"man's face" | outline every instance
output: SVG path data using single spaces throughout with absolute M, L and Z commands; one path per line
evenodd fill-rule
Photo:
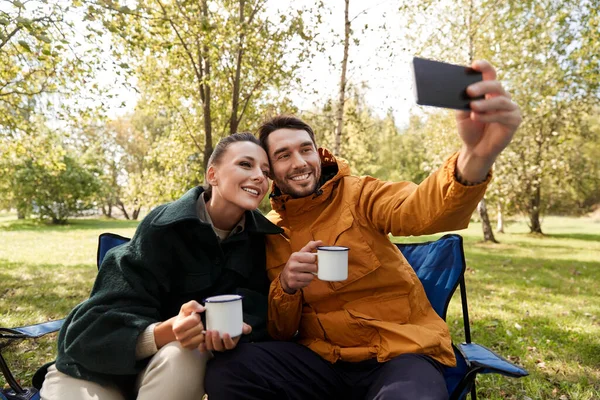
M 268 137 L 268 153 L 272 174 L 272 178 L 279 189 L 284 193 L 296 198 L 308 196 L 315 192 L 321 175 L 321 164 L 318 152 L 309 134 L 303 130 L 283 128 L 272 132 Z

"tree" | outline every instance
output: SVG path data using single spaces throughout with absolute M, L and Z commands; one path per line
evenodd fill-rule
M 484 32 L 490 22 L 491 17 L 488 6 L 493 8 L 497 4 L 475 4 L 475 0 L 458 0 L 434 9 L 433 13 L 440 21 L 438 31 L 434 30 L 424 40 L 414 36 L 415 43 L 420 44 L 423 55 L 431 57 L 442 58 L 446 61 L 466 65 L 470 65 L 475 58 L 485 58 L 485 49 L 488 44 L 481 36 L 481 32 Z M 477 208 L 482 224 L 483 240 L 498 243 L 494 236 L 487 209 L 485 196 L 479 203 Z M 414 32 L 422 32 L 423 28 L 414 30 L 421 15 L 411 14 L 410 21 Z M 448 118 L 446 123 L 450 126 L 456 125 L 452 118 Z M 445 154 L 447 150 L 439 146 L 433 146 L 439 149 Z M 427 1 L 422 5 L 427 7 L 431 6 L 432 2 Z M 404 13 L 410 12 L 403 6 L 400 10 Z M 416 12 L 422 12 L 422 9 L 417 8 Z M 455 132 L 448 134 L 455 136 Z M 451 8 L 453 12 L 448 12 Z
M 65 224 L 68 218 L 76 215 L 95 206 L 96 193 L 100 190 L 99 171 L 85 162 L 85 156 L 78 160 L 73 153 L 64 147 L 56 136 L 40 127 L 38 135 L 29 137 L 25 140 L 18 142 L 12 142 L 13 146 L 4 155 L 0 168 L 9 173 L 9 189 L 15 200 L 17 209 L 23 214 L 35 213 L 42 219 L 50 219 L 53 224 Z
M 0 10 L 0 134 L 13 136 L 19 132 L 27 131 L 30 126 L 30 115 L 46 112 L 54 117 L 58 115 L 65 118 L 71 114 L 63 109 L 69 107 L 65 97 L 78 93 L 92 75 L 98 58 L 93 56 L 97 50 L 92 46 L 85 48 L 75 41 L 84 35 L 91 43 L 96 36 L 84 25 L 80 25 L 76 31 L 72 22 L 76 16 L 76 11 L 66 2 L 49 2 L 42 0 L 32 0 L 24 2 L 17 0 L 6 0 Z M 54 104 L 56 94 L 61 94 L 60 104 Z M 86 91 L 92 90 L 86 86 Z
M 346 87 L 347 83 L 346 79 L 349 45 L 351 33 L 351 22 L 349 18 L 349 0 L 345 0 L 344 23 L 343 55 L 341 70 L 341 74 L 339 90 L 339 97 L 336 114 L 336 124 L 335 137 L 334 154 L 339 156 L 341 153 L 341 144 L 342 130 L 344 122 L 343 118 L 344 114 L 345 101 Z
M 581 134 L 584 118 L 598 102 L 598 60 L 585 54 L 596 54 L 600 45 L 597 34 L 598 20 L 598 1 L 587 2 L 546 0 L 541 2 L 501 2 L 488 0 L 475 3 L 470 0 L 447 3 L 455 11 L 466 10 L 470 13 L 449 13 L 438 10 L 441 15 L 463 15 L 464 25 L 472 28 L 455 31 L 453 27 L 461 24 L 441 23 L 439 31 L 434 33 L 424 47 L 432 51 L 440 51 L 440 47 L 449 49 L 459 56 L 470 53 L 463 43 L 470 43 L 468 37 L 472 37 L 475 58 L 486 58 L 496 65 L 503 80 L 522 109 L 524 120 L 512 143 L 497 159 L 495 179 L 487 194 L 496 194 L 496 200 L 504 210 L 506 205 L 529 215 L 531 232 L 541 233 L 540 215 L 547 207 L 551 198 L 564 196 L 569 190 L 566 184 L 572 179 L 566 178 L 572 170 L 563 155 L 574 151 L 575 138 Z M 472 15 L 470 25 L 464 15 Z
M 36 150 L 31 147 L 40 131 L 47 132 L 49 126 L 60 126 L 65 137 L 68 131 L 65 127 L 70 124 L 77 124 L 83 115 L 96 107 L 82 99 L 91 94 L 98 93 L 91 80 L 95 68 L 101 62 L 94 44 L 98 34 L 85 23 L 80 23 L 75 27 L 78 10 L 71 2 L 48 2 L 44 0 L 32 0 L 26 1 L 6 0 L 0 8 L 0 137 L 3 149 L 0 153 L 0 163 L 7 173 L 0 175 L 0 201 L 3 207 L 17 209 L 19 219 L 32 212 L 31 198 L 21 198 L 18 190 L 31 171 L 40 169 L 28 158 L 28 152 Z M 14 180 L 15 166 L 22 166 L 22 174 L 20 183 Z M 45 149 L 51 153 L 60 156 L 59 146 L 52 146 Z M 88 44 L 80 44 L 84 37 Z M 69 166 L 76 165 L 67 160 Z
M 79 134 L 86 140 L 79 146 L 83 151 L 95 154 L 95 163 L 103 170 L 102 179 L 103 183 L 100 197 L 103 203 L 102 210 L 104 215 L 111 218 L 113 206 L 118 208 L 126 219 L 137 219 L 143 206 L 152 206 L 154 197 L 145 179 L 152 168 L 159 168 L 151 162 L 150 152 L 155 143 L 168 132 L 168 120 L 146 108 L 142 99 L 133 113 L 104 123 L 99 126 L 88 126 Z
M 107 28 L 119 39 L 113 49 L 130 70 L 135 71 L 141 91 L 152 107 L 167 110 L 167 114 L 173 118 L 171 139 L 186 145 L 186 149 L 177 160 L 178 164 L 200 163 L 195 179 L 201 179 L 215 140 L 248 125 L 245 120 L 255 122 L 271 102 L 278 104 L 279 90 L 285 90 L 292 84 L 298 64 L 307 56 L 305 41 L 312 39 L 305 26 L 302 10 L 282 11 L 274 17 L 267 16 L 265 9 L 266 0 L 223 0 L 190 2 L 179 0 L 168 2 L 157 0 L 138 1 L 135 10 L 112 0 L 89 1 L 89 17 L 102 19 Z
M 419 182 L 426 178 L 429 173 L 423 169 L 426 158 L 426 150 L 421 131 L 410 130 L 400 131 L 397 126 L 391 110 L 383 117 L 379 117 L 373 108 L 369 106 L 365 98 L 366 88 L 349 85 L 344 116 L 345 126 L 345 139 L 341 144 L 341 151 L 356 175 L 368 175 L 384 180 L 396 181 L 403 180 Z M 316 109 L 302 113 L 302 118 L 311 125 L 315 133 L 318 145 L 330 149 L 335 140 L 333 127 L 337 117 L 336 103 L 335 99 L 329 99 L 321 109 Z M 411 127 L 419 126 L 416 121 Z

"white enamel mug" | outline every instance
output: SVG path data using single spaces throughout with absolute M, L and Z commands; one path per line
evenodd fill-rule
M 317 276 L 320 280 L 327 281 L 345 281 L 348 277 L 348 256 L 349 248 L 341 246 L 321 246 L 317 248 L 318 271 Z
M 233 338 L 242 335 L 243 319 L 242 296 L 238 295 L 230 294 L 210 297 L 205 300 L 206 329 L 218 331 L 221 339 L 226 332 Z

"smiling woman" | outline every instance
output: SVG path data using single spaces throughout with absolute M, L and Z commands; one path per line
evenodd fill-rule
M 245 210 L 252 210 L 257 208 L 268 189 L 268 183 L 269 165 L 266 153 L 258 144 L 257 138 L 248 133 L 228 137 L 220 142 L 209 161 L 206 178 L 211 196 L 206 206 L 214 226 L 219 229 L 230 231 L 239 220 Z M 227 157 L 223 156 L 227 153 Z
M 67 318 L 58 338 L 58 355 L 55 365 L 48 367 L 40 398 L 48 400 L 70 398 L 86 399 L 99 398 L 109 400 L 133 397 L 140 399 L 160 398 L 201 399 L 205 391 L 203 379 L 207 362 L 214 352 L 232 350 L 241 341 L 259 341 L 267 338 L 267 296 L 269 288 L 265 265 L 265 235 L 282 233 L 281 229 L 273 225 L 256 209 L 267 191 L 269 166 L 266 154 L 255 137 L 248 133 L 230 135 L 218 143 L 209 161 L 206 177 L 207 188 L 193 188 L 176 201 L 154 208 L 140 224 L 131 241 L 108 252 L 101 266 L 90 298 L 76 307 Z M 205 329 L 202 299 L 221 295 L 236 295 L 242 297 L 243 320 L 242 335 L 233 338 L 225 332 L 222 338 L 217 330 Z

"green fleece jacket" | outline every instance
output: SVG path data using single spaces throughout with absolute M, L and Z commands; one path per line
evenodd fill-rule
M 281 229 L 272 224 L 258 211 L 247 211 L 245 215 L 245 229 L 240 233 L 219 241 L 210 224 L 201 222 L 197 215 L 196 202 L 204 189 L 198 187 L 189 191 L 178 200 L 155 208 L 139 225 L 131 241 L 108 252 L 101 266 L 89 299 L 75 307 L 69 315 L 59 334 L 56 368 L 67 375 L 103 384 L 114 383 L 125 389 L 131 387 L 137 374 L 144 368 L 148 360 L 136 361 L 135 353 L 138 337 L 148 325 L 177 315 L 182 304 L 191 300 L 201 301 L 208 296 L 234 293 L 243 295 L 244 321 L 253 327 L 252 334 L 242 340 L 257 341 L 267 339 L 267 298 L 269 287 L 265 266 L 265 234 L 279 234 Z

